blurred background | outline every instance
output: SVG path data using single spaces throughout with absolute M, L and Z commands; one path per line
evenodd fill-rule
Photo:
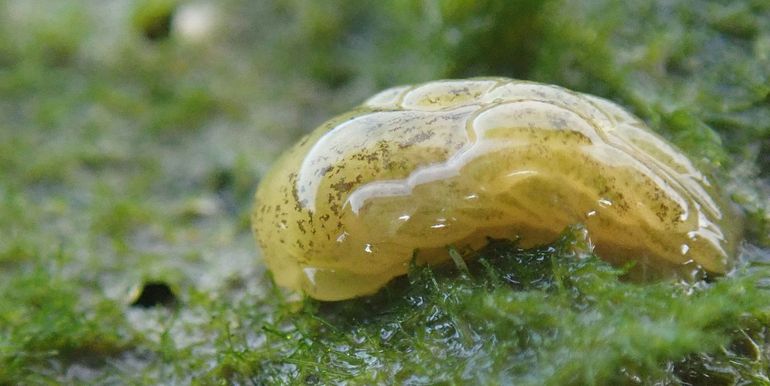
M 268 290 L 249 227 L 250 199 L 261 176 L 282 150 L 330 117 L 345 112 L 382 88 L 443 78 L 501 76 L 553 83 L 613 100 L 629 108 L 714 174 L 746 214 L 748 246 L 759 249 L 770 246 L 770 3 L 763 0 L 721 1 L 673 0 L 615 2 L 608 0 L 426 0 L 418 1 L 188 0 L 0 0 L 0 294 L 0 382 L 26 373 L 43 379 L 107 379 L 111 376 L 153 379 L 184 379 L 185 367 L 210 368 L 223 348 L 211 342 L 221 329 L 209 317 L 227 315 L 227 305 L 264 295 Z M 188 307 L 171 321 L 162 311 L 123 311 L 143 283 L 164 282 Z M 181 368 L 150 360 L 165 351 Z

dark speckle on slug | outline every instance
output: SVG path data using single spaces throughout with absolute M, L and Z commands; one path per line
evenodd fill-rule
M 646 272 L 673 273 L 700 271 L 724 273 L 734 257 L 739 226 L 718 192 L 682 153 L 645 127 L 644 123 L 611 101 L 549 85 L 500 78 L 439 81 L 390 89 L 375 95 L 356 110 L 328 122 L 304 138 L 278 160 L 257 191 L 252 223 L 265 260 L 277 283 L 323 300 L 339 300 L 373 293 L 394 277 L 405 273 L 413 256 L 424 263 L 438 263 L 449 259 L 445 246 L 481 248 L 488 238 L 518 238 L 523 247 L 552 242 L 567 225 L 584 223 L 599 256 L 618 265 L 632 260 Z

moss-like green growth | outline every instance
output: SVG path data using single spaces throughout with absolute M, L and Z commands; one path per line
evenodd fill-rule
M 264 384 L 329 383 L 351 380 L 362 384 L 428 382 L 499 384 L 617 384 L 694 382 L 698 384 L 730 384 L 758 381 L 767 375 L 760 347 L 765 337 L 758 327 L 767 321 L 770 288 L 756 282 L 770 273 L 767 267 L 743 267 L 741 273 L 713 284 L 668 282 L 648 284 L 630 283 L 622 279 L 623 270 L 611 267 L 591 254 L 585 232 L 580 227 L 566 232 L 555 245 L 523 251 L 509 241 L 495 240 L 477 256 L 466 271 L 450 266 L 436 270 L 414 266 L 408 279 L 399 280 L 374 297 L 335 303 L 305 302 L 296 313 L 277 314 L 280 318 L 260 325 L 248 324 L 229 330 L 226 339 L 232 345 L 227 359 L 206 375 L 212 380 L 222 377 L 231 382 Z M 248 336 L 260 327 L 265 344 L 251 348 Z
M 762 0 L 617 2 L 607 0 L 553 1 L 376 1 L 313 3 L 299 0 L 192 2 L 155 1 L 123 2 L 40 0 L 0 0 L 0 347 L 0 384 L 316 383 L 370 383 L 667 384 L 767 384 L 769 363 L 770 191 L 768 152 L 770 133 L 770 5 Z M 435 270 L 419 267 L 372 298 L 329 304 L 297 299 L 274 288 L 260 263 L 248 223 L 253 188 L 276 155 L 306 131 L 384 87 L 456 76 L 495 75 L 532 79 L 606 97 L 628 107 L 712 172 L 744 211 L 747 234 L 739 268 L 725 277 L 697 283 L 637 283 L 624 280 L 622 269 L 606 265 L 591 254 L 580 231 L 567 232 L 560 243 L 522 251 L 513 242 L 495 241 L 469 264 L 467 273 L 450 266 Z M 174 306 L 131 307 L 131 290 L 149 282 L 164 282 L 176 296 Z M 185 38 L 197 19 L 212 27 L 205 37 Z M 144 36 L 153 22 L 162 27 L 159 41 Z
M 0 384 L 32 383 L 43 382 L 68 367 L 79 366 L 92 366 L 103 367 L 112 359 L 130 347 L 130 338 L 126 336 L 124 322 L 120 316 L 119 305 L 106 300 L 97 300 L 85 305 L 86 288 L 67 281 L 54 272 L 62 269 L 57 260 L 63 257 L 53 257 L 50 262 L 42 263 L 14 276 L 7 276 L 0 284 L 0 326 Z M 5 257 L 12 256 L 19 251 L 5 251 Z M 51 369 L 51 362 L 58 364 Z

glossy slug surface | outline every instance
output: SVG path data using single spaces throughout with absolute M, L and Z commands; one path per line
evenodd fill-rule
M 339 300 L 372 293 L 396 276 L 405 274 L 414 255 L 421 262 L 435 263 L 449 259 L 446 246 L 480 248 L 491 237 L 519 238 L 523 248 L 554 241 L 564 228 L 575 223 L 585 224 L 599 257 L 620 264 L 636 259 L 638 268 L 659 273 L 702 270 L 724 273 L 734 253 L 738 230 L 731 215 L 705 177 L 679 151 L 646 128 L 644 123 L 610 101 L 548 85 L 497 78 L 433 82 L 390 89 L 374 96 L 356 110 L 325 123 L 280 157 L 258 188 L 252 222 L 265 261 L 279 285 L 300 290 L 319 300 Z

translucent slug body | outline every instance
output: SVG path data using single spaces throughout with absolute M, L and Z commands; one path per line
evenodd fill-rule
M 433 82 L 389 89 L 372 97 L 358 109 L 327 122 L 299 142 L 279 159 L 258 189 L 252 223 L 265 260 L 277 283 L 323 300 L 338 300 L 374 293 L 394 277 L 405 274 L 414 255 L 419 262 L 436 263 L 449 259 L 447 246 L 477 249 L 487 243 L 487 238 L 519 238 L 522 248 L 554 241 L 567 225 L 584 223 L 599 257 L 619 265 L 631 261 L 646 272 L 665 273 L 702 271 L 725 273 L 735 252 L 738 230 L 732 215 L 707 180 L 681 152 L 649 130 L 644 123 L 613 102 L 549 85 L 498 78 Z

